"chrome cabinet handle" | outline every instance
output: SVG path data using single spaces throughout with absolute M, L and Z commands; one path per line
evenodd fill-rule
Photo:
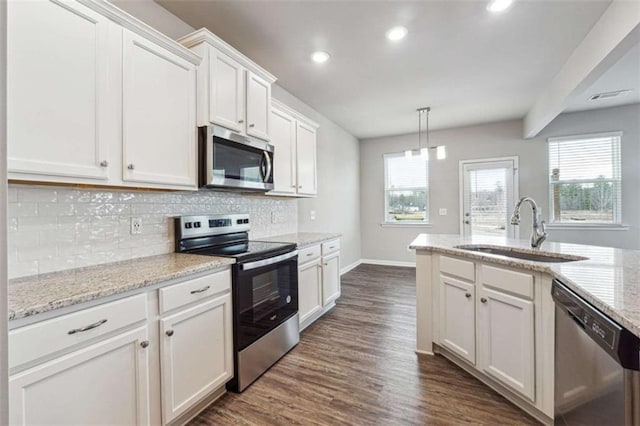
M 106 323 L 108 319 L 103 319 L 99 321 L 89 325 L 79 328 L 73 329 L 69 331 L 68 332 L 69 335 L 75 334 L 80 332 L 84 332 L 98 327 Z
M 204 287 L 199 289 L 190 291 L 190 294 L 194 294 L 201 293 L 206 291 L 211 287 L 208 285 Z
M 99 165 L 102 167 L 108 167 L 108 163 L 109 164 L 107 160 L 102 160 L 104 161 L 101 161 Z
M 134 170 L 135 168 L 134 164 L 130 164 L 126 167 L 130 170 Z
M 241 119 L 237 121 L 239 122 L 237 123 L 241 124 L 245 122 L 243 121 L 245 120 Z
M 249 124 L 250 129 L 251 128 L 254 128 L 255 126 L 255 124 Z
M 173 330 L 167 330 L 165 334 L 170 337 L 173 336 L 174 332 Z
M 480 299 L 482 303 L 486 303 L 487 301 L 487 299 L 483 297 Z
M 471 298 L 472 294 L 471 296 L 471 293 L 466 293 L 465 296 L 467 298 Z
M 140 342 L 140 346 L 143 348 L 147 348 L 149 345 L 149 341 L 145 341 L 147 340 Z

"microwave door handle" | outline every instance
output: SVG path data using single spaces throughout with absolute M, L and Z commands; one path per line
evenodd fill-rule
M 261 158 L 260 157 L 259 169 L 260 173 L 260 177 L 264 183 L 265 179 L 266 181 L 266 168 L 264 152 L 263 150 L 263 154 Z
M 267 151 L 263 151 L 264 158 L 266 163 L 266 171 L 263 179 L 266 183 L 268 181 L 271 175 L 272 171 L 272 164 L 270 155 Z

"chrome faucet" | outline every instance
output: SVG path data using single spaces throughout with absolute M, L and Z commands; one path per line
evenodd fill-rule
M 515 206 L 513 214 L 511 218 L 511 225 L 520 225 L 520 207 L 524 202 L 528 202 L 532 208 L 533 218 L 533 225 L 530 243 L 532 248 L 539 248 L 547 236 L 544 225 L 545 225 L 545 221 L 541 219 L 536 201 L 529 197 L 522 197 Z

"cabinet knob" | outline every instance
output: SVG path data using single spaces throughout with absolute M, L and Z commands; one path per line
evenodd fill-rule
M 255 126 L 255 124 L 249 124 L 250 129 L 251 128 L 254 128 Z
M 296 188 L 296 185 L 291 185 L 292 188 Z
M 171 337 L 174 333 L 174 331 L 172 330 L 167 330 L 166 333 L 167 336 Z
M 471 298 L 472 294 L 471 296 L 471 293 L 466 293 L 465 296 L 467 298 Z
M 484 297 L 483 297 L 480 299 L 482 303 L 486 303 L 487 301 L 488 300 Z
M 108 167 L 108 163 L 109 164 L 107 160 L 104 160 L 100 162 L 100 166 L 103 167 Z
M 298 188 L 301 189 L 302 187 L 302 185 L 298 185 Z
M 326 263 L 322 263 L 323 266 L 327 266 L 330 264 Z
M 466 220 L 463 222 L 466 224 L 470 224 L 470 221 Z
M 130 164 L 126 167 L 130 170 L 134 170 L 135 168 L 134 164 Z
M 140 346 L 143 348 L 147 348 L 149 345 L 149 341 L 145 341 L 147 340 L 140 342 Z
M 240 119 L 242 120 L 238 120 L 239 125 L 240 124 L 244 123 L 244 120 Z

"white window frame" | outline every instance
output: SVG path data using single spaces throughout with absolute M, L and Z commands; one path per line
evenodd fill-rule
M 547 164 L 547 185 L 549 212 L 549 221 L 547 228 L 581 230 L 581 229 L 598 230 L 625 230 L 630 228 L 622 223 L 622 211 L 623 207 L 622 190 L 622 143 L 623 131 L 613 131 L 607 132 L 583 134 L 559 137 L 549 137 L 547 140 L 546 154 Z M 618 182 L 619 188 L 619 201 L 618 205 L 614 205 L 614 222 L 602 222 L 580 223 L 559 222 L 555 221 L 554 214 L 553 193 L 552 188 L 554 184 L 565 183 L 595 183 L 596 179 L 569 180 L 565 181 L 561 180 L 554 183 L 551 182 L 551 172 L 549 154 L 549 143 L 554 142 L 573 141 L 582 139 L 601 138 L 606 137 L 617 137 L 621 140 L 618 147 L 620 162 L 620 180 L 612 179 L 606 179 L 605 182 Z
M 384 153 L 383 156 L 384 179 L 383 186 L 384 194 L 383 217 L 382 226 L 413 227 L 431 227 L 430 220 L 429 187 L 429 180 L 428 165 L 427 168 L 427 181 L 425 187 L 414 187 L 398 189 L 392 189 L 387 187 L 388 179 L 387 158 L 392 157 L 405 157 L 405 152 Z M 390 191 L 417 191 L 419 190 L 425 190 L 426 203 L 425 220 L 417 221 L 412 221 L 408 220 L 404 221 L 391 221 L 387 219 L 388 203 L 388 196 Z M 413 155 L 421 155 L 414 152 Z

